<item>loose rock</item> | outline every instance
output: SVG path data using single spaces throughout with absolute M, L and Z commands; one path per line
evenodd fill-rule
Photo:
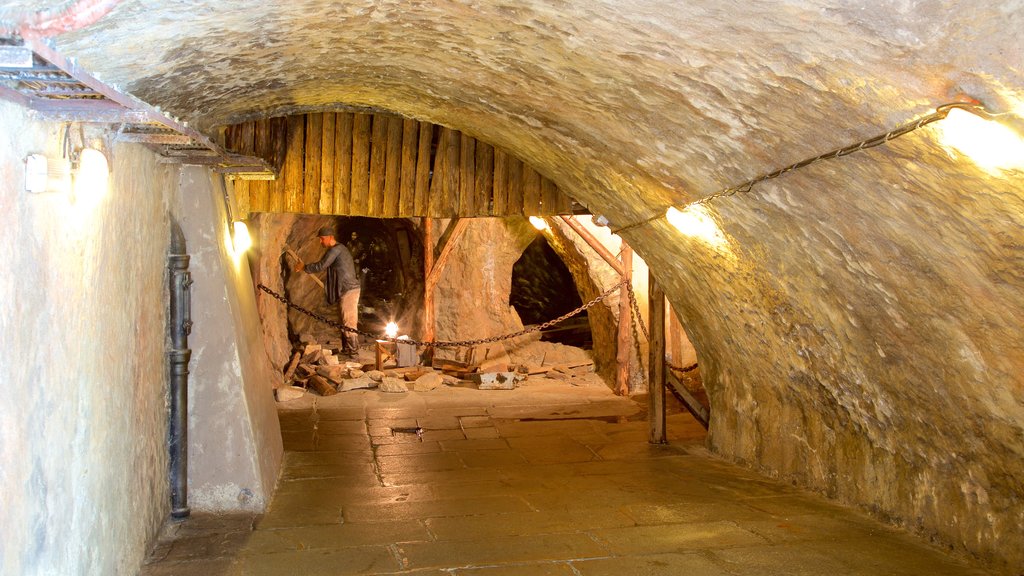
M 408 392 L 408 389 L 405 383 L 401 380 L 395 378 L 383 377 L 379 387 L 380 391 L 391 393 L 401 393 Z
M 433 390 L 443 385 L 444 383 L 442 376 L 434 372 L 429 372 L 417 378 L 413 384 L 413 390 L 420 391 L 428 391 Z

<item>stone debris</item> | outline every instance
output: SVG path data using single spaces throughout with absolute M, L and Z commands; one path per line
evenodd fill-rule
M 390 393 L 401 393 L 408 392 L 409 390 L 405 382 L 399 379 L 390 377 L 383 377 L 383 378 L 379 386 L 379 391 Z
M 275 394 L 277 402 L 286 402 L 300 398 L 304 396 L 307 390 L 297 386 L 284 386 L 286 387 L 279 388 L 275 390 Z
M 571 382 L 575 378 L 593 372 L 593 361 L 584 356 L 564 353 L 550 355 L 547 350 L 538 360 L 539 364 L 513 363 L 504 347 L 499 343 L 453 353 L 459 358 L 434 358 L 431 366 L 413 366 L 374 370 L 374 364 L 339 358 L 336 353 L 342 346 L 342 342 L 317 342 L 314 337 L 303 333 L 294 348 L 292 358 L 285 372 L 285 383 L 297 385 L 279 389 L 274 393 L 279 402 L 292 400 L 310 392 L 324 396 L 355 390 L 377 389 L 386 393 L 427 392 L 444 387 L 475 387 L 481 390 L 513 390 L 529 377 L 552 378 Z M 562 362 L 555 364 L 545 361 L 549 356 Z
M 370 389 L 378 386 L 379 383 L 365 376 L 361 376 L 355 378 L 345 379 L 340 386 L 339 391 L 341 392 L 345 392 L 358 389 Z
M 444 385 L 443 377 L 441 375 L 434 372 L 427 372 L 416 379 L 413 383 L 413 390 L 418 391 L 430 391 L 435 389 Z

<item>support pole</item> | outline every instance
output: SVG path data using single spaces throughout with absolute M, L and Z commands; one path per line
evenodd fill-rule
M 649 331 L 650 335 L 649 344 L 649 399 L 648 414 L 650 429 L 650 444 L 662 444 L 667 443 L 665 417 L 666 384 L 665 347 L 665 300 L 664 293 L 654 275 L 649 273 Z
M 434 340 L 435 334 L 434 307 L 434 286 L 427 282 L 434 265 L 434 245 L 435 241 L 434 234 L 434 221 L 430 218 L 423 218 L 424 240 L 424 305 L 423 320 L 424 324 L 422 340 L 427 341 Z
M 190 511 L 187 502 L 188 423 L 187 419 L 188 403 L 188 365 L 192 354 L 187 341 L 192 328 L 191 312 L 191 291 L 192 279 L 188 269 L 190 257 L 187 253 L 185 238 L 176 220 L 171 221 L 171 242 L 168 258 L 170 300 L 168 326 L 170 339 L 169 360 L 169 461 L 171 516 L 176 519 L 188 518 Z
M 629 391 L 629 370 L 632 345 L 631 318 L 631 310 L 629 296 L 630 284 L 632 280 L 632 249 L 623 241 L 620 256 L 621 260 L 622 276 L 625 282 L 620 290 L 619 303 L 617 346 L 617 353 L 616 394 L 621 395 L 627 395 Z

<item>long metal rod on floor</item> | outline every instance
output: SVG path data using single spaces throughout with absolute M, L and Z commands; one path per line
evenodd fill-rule
M 665 322 L 666 310 L 664 293 L 653 273 L 649 273 L 649 386 L 648 416 L 650 429 L 649 443 L 662 444 L 667 443 L 666 432 L 665 403 L 666 399 L 665 332 Z

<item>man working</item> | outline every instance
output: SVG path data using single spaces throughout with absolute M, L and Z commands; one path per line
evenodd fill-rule
M 304 271 L 311 273 L 327 270 L 325 289 L 328 304 L 338 303 L 341 321 L 344 326 L 355 329 L 357 325 L 358 315 L 358 304 L 360 293 L 360 284 L 356 275 L 353 257 L 346 247 L 336 241 L 334 227 L 325 225 L 318 232 L 320 244 L 328 250 L 318 262 L 307 265 L 300 263 L 295 267 L 295 272 Z M 343 335 L 343 355 L 353 358 L 358 354 L 358 334 L 345 331 Z

